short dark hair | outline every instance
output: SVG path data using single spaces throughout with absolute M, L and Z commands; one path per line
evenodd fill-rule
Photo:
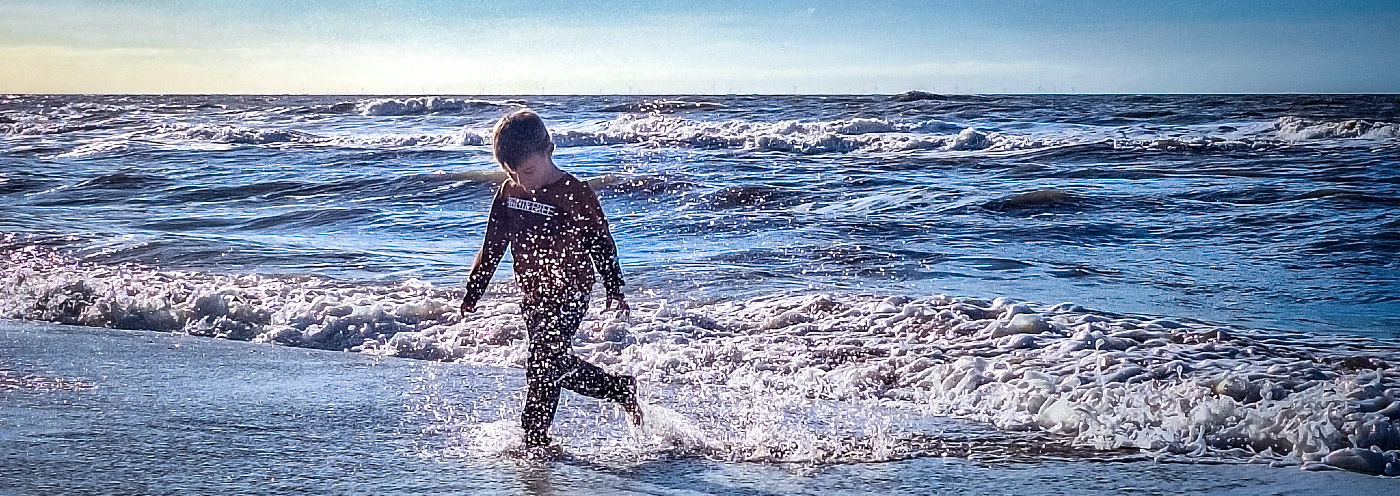
M 502 165 L 511 169 L 533 154 L 547 152 L 551 143 L 549 134 L 541 118 L 534 112 L 527 110 L 520 110 L 502 117 L 495 126 L 492 137 L 494 157 Z

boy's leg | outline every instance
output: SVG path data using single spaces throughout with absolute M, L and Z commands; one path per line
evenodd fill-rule
M 570 364 L 562 368 L 567 372 L 559 379 L 559 385 L 574 392 L 595 398 L 626 404 L 635 402 L 635 379 L 630 376 L 610 374 L 600 368 L 573 355 L 569 354 L 561 357 L 561 362 Z
M 523 312 L 526 320 L 529 343 L 526 371 L 527 388 L 526 402 L 521 421 L 527 445 L 545 445 L 549 443 L 548 431 L 554 416 L 561 387 L 589 396 L 621 403 L 625 406 L 636 404 L 636 380 L 629 376 L 609 374 L 598 367 L 570 354 L 571 342 L 587 310 L 587 298 L 554 303 L 526 305 Z
M 609 374 L 596 366 L 572 355 L 565 355 L 575 363 L 574 372 L 562 378 L 560 385 L 577 393 L 618 403 L 627 413 L 633 425 L 641 426 L 643 413 L 638 402 L 636 379 L 632 376 Z
M 526 396 L 521 418 L 521 426 L 524 432 L 524 442 L 526 446 L 547 446 L 550 442 L 548 432 L 553 419 L 561 391 L 557 379 L 561 372 L 557 371 L 557 361 L 552 358 L 558 354 L 549 343 L 541 343 L 531 335 L 526 367 Z
M 527 446 L 543 446 L 549 443 L 548 432 L 555 414 L 560 392 L 560 377 L 570 370 L 566 357 L 570 347 L 572 332 L 565 333 L 565 328 L 577 328 L 578 322 L 569 327 L 568 322 L 577 319 L 580 323 L 583 315 L 566 302 L 533 302 L 522 306 L 527 329 L 528 349 L 526 368 L 526 396 L 521 418 L 521 423 Z
M 571 343 L 587 311 L 587 295 L 582 295 L 560 305 L 557 335 L 563 338 L 559 341 L 562 346 L 552 358 L 561 374 L 557 380 L 557 385 L 579 394 L 626 404 L 635 402 L 635 380 L 629 376 L 610 374 L 571 353 Z

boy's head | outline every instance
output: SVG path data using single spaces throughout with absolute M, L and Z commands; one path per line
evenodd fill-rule
M 520 110 L 502 117 L 495 126 L 492 139 L 494 155 L 497 161 L 508 170 L 513 170 L 529 157 L 538 153 L 548 154 L 552 152 L 552 143 L 548 132 L 541 118 L 530 110 Z

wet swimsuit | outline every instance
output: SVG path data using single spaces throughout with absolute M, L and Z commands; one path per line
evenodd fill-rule
M 596 196 L 589 186 L 568 173 L 558 180 L 532 192 L 508 180 L 498 189 L 489 214 L 485 239 L 466 284 L 464 302 L 469 309 L 482 297 L 507 247 L 513 252 L 515 278 L 523 294 L 522 308 L 529 342 L 526 369 L 526 400 L 521 420 L 526 446 L 541 446 L 549 444 L 548 429 L 552 423 L 561 387 L 585 395 L 626 404 L 635 400 L 635 382 L 632 377 L 610 374 L 570 353 L 571 341 L 585 314 L 597 269 L 609 297 L 621 295 L 622 280 L 615 245 Z

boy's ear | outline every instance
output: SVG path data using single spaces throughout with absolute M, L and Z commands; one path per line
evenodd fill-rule
M 545 154 L 548 156 L 552 156 L 553 153 L 555 149 L 555 143 L 551 140 L 547 146 L 545 150 Z

